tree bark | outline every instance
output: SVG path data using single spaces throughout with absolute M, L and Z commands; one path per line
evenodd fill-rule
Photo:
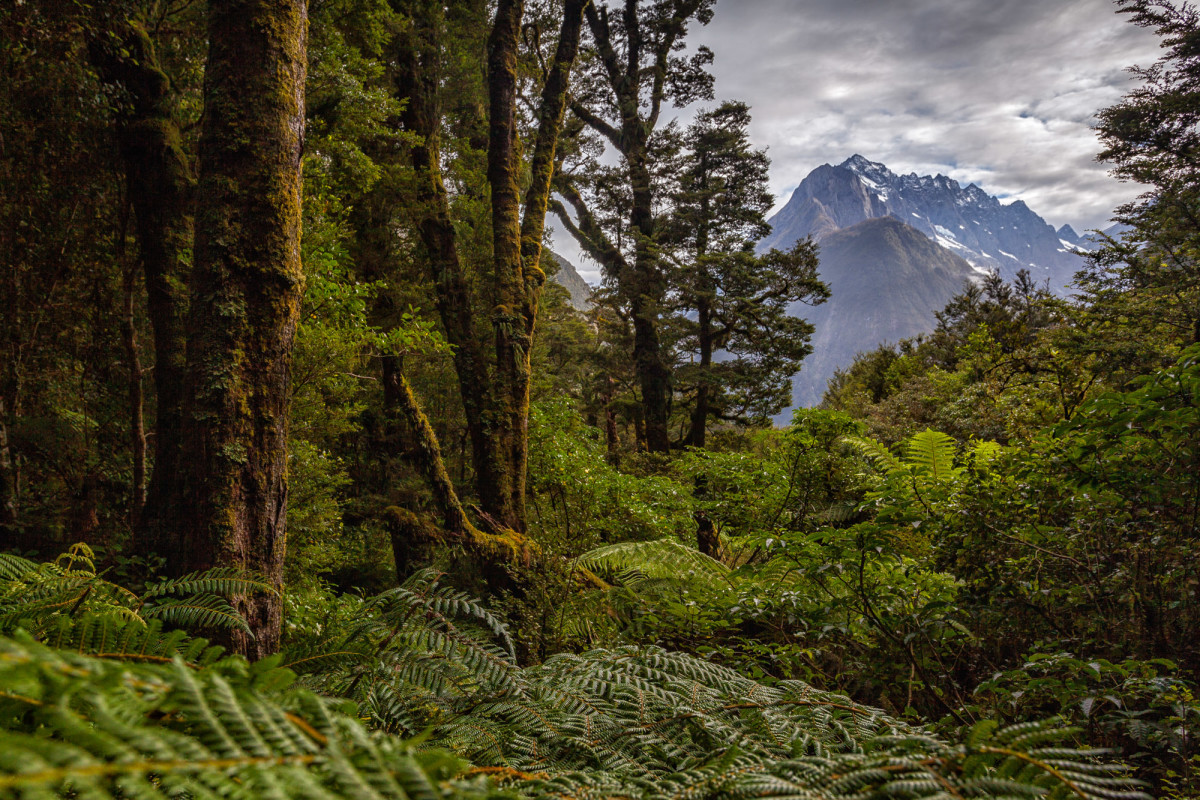
M 300 256 L 301 214 L 301 154 L 304 129 L 307 20 L 305 0 L 209 0 L 209 48 L 204 87 L 205 111 L 201 137 L 194 268 L 191 283 L 184 426 L 174 535 L 166 552 L 170 571 L 177 573 L 217 566 L 234 566 L 257 574 L 276 587 L 281 586 L 287 507 L 287 445 L 292 348 L 303 284 Z M 237 651 L 257 659 L 278 649 L 282 611 L 278 594 L 235 598 L 254 635 L 233 634 L 231 643 Z
M 130 420 L 130 440 L 132 455 L 132 473 L 131 486 L 130 521 L 133 531 L 138 529 L 146 497 L 146 464 L 147 446 L 144 421 L 144 409 L 143 370 L 140 358 L 137 337 L 134 299 L 135 295 L 135 282 L 132 270 L 127 270 L 124 279 L 124 316 L 122 322 L 122 337 L 128 364 L 128 393 Z
M 186 364 L 187 299 L 185 285 L 192 252 L 194 179 L 172 102 L 171 82 L 158 63 L 155 47 L 147 31 L 130 22 L 123 38 L 123 53 L 106 42 L 93 42 L 88 52 L 104 83 L 123 87 L 128 101 L 118 114 L 117 135 L 130 200 L 134 213 L 147 294 L 147 308 L 154 336 L 155 361 L 154 366 L 155 410 L 154 462 L 138 532 L 142 552 L 166 552 L 174 535 L 174 483 L 179 479 L 183 393 Z

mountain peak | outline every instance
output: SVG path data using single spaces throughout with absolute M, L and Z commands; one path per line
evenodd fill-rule
M 1075 243 L 1079 241 L 1080 237 L 1070 224 L 1063 224 L 1056 232 L 1060 239 L 1066 240 L 1071 243 Z
M 887 167 L 881 163 L 871 161 L 860 154 L 856 153 L 837 166 L 855 169 L 863 168 L 881 170 L 887 170 Z
M 770 220 L 774 232 L 759 245 L 763 251 L 772 247 L 785 249 L 806 235 L 821 240 L 833 232 L 875 217 L 895 217 L 973 265 L 979 275 L 994 271 L 1011 280 L 1020 269 L 1028 269 L 1037 280 L 1049 280 L 1056 291 L 1064 291 L 1080 264 L 1076 237 L 1061 235 L 1022 201 L 1004 202 L 972 183 L 964 187 L 947 175 L 896 175 L 886 166 L 856 153 L 836 167 L 823 165 L 804 179 L 783 209 Z
M 855 154 L 837 166 L 850 170 L 860 176 L 874 182 L 889 183 L 897 177 L 884 164 L 871 161 L 860 154 Z

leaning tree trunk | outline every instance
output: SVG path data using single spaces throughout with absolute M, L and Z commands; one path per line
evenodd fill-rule
M 283 566 L 288 482 L 286 465 L 292 349 L 303 280 L 300 261 L 301 177 L 307 20 L 305 0 L 210 0 L 208 30 L 210 41 L 204 88 L 205 112 L 201 138 L 194 269 L 191 284 L 184 428 L 174 536 L 167 551 L 169 568 L 175 573 L 215 566 L 233 566 L 252 571 L 279 588 Z M 257 658 L 278 649 L 282 611 L 278 595 L 263 595 L 236 599 L 254 635 L 235 634 L 232 643 L 238 651 Z

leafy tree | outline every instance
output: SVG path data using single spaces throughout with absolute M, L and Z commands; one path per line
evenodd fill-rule
M 664 246 L 674 248 L 673 267 L 669 272 L 671 304 L 684 316 L 677 323 L 684 329 L 678 349 L 696 359 L 677 368 L 676 379 L 682 392 L 691 387 L 694 398 L 685 445 L 704 447 L 709 418 L 758 422 L 783 409 L 791 402 L 791 378 L 808 352 L 812 326 L 787 312 L 798 302 L 821 302 L 829 293 L 817 277 L 817 252 L 811 240 L 800 241 L 789 253 L 774 251 L 758 257 L 752 253 L 753 244 L 770 232 L 764 217 L 774 201 L 767 187 L 768 161 L 764 152 L 752 149 L 748 140 L 749 108 L 743 103 L 727 103 L 700 114 L 685 136 L 679 184 L 672 200 L 671 222 L 665 224 Z M 713 360 L 719 352 L 728 357 Z
M 1117 104 L 1098 113 L 1098 132 L 1105 148 L 1097 158 L 1112 163 L 1114 176 L 1152 187 L 1141 198 L 1118 209 L 1117 219 L 1131 228 L 1100 250 L 1081 274 L 1081 282 L 1092 301 L 1090 346 L 1124 366 L 1160 366 L 1170 361 L 1179 346 L 1200 341 L 1200 271 L 1197 258 L 1200 224 L 1195 213 L 1200 192 L 1200 169 L 1196 168 L 1200 139 L 1195 126 L 1200 113 L 1200 17 L 1194 5 L 1163 0 L 1119 0 L 1119 10 L 1136 26 L 1155 30 L 1166 52 L 1154 65 L 1131 69 L 1142 83 Z
M 691 19 L 704 24 L 711 20 L 713 0 L 624 0 L 615 12 L 607 5 L 588 4 L 585 10 L 591 42 L 586 75 L 582 77 L 570 107 L 576 119 L 604 140 L 600 147 L 612 146 L 621 159 L 621 169 L 610 186 L 603 171 L 590 203 L 579 176 L 565 171 L 554 187 L 566 202 L 553 206 L 558 218 L 579 242 L 584 251 L 597 260 L 616 285 L 621 302 L 628 307 L 633 329 L 633 354 L 640 391 L 646 446 L 652 453 L 669 451 L 668 421 L 672 390 L 671 365 L 659 331 L 668 287 L 660 249 L 660 225 L 656 212 L 663 198 L 654 174 L 662 168 L 660 117 L 665 102 L 681 107 L 712 96 L 712 77 L 705 69 L 713 54 L 703 46 L 690 58 L 679 55 Z M 607 224 L 598 214 L 596 196 L 612 188 L 624 200 Z

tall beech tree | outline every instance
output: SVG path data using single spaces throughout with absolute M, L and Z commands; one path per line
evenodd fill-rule
M 412 20 L 412 30 L 401 40 L 397 86 L 405 105 L 403 125 L 420 139 L 409 151 L 415 177 L 413 219 L 436 290 L 438 311 L 453 352 L 471 444 L 480 509 L 495 528 L 524 532 L 530 361 L 539 301 L 545 276 L 540 264 L 545 220 L 558 141 L 568 98 L 568 81 L 578 48 L 585 0 L 564 0 L 558 42 L 543 72 L 529 164 L 530 176 L 522 199 L 521 184 L 525 167 L 517 107 L 519 83 L 518 59 L 525 4 L 519 0 L 499 0 L 487 44 L 487 183 L 490 190 L 491 260 L 485 275 L 472 276 L 462 258 L 442 169 L 442 125 L 439 90 L 445 31 L 443 4 L 426 0 L 406 0 L 399 5 Z M 446 508 L 446 522 L 465 518 Z
M 616 233 L 607 229 L 578 183 L 565 173 L 555 186 L 567 203 L 555 203 L 555 213 L 588 254 L 597 260 L 615 283 L 632 316 L 634 332 L 634 358 L 639 379 L 647 448 L 654 453 L 669 451 L 668 425 L 672 390 L 671 366 L 660 336 L 660 318 L 668 286 L 658 246 L 659 228 L 653 158 L 654 140 L 664 102 L 680 108 L 700 99 L 712 99 L 712 76 L 704 69 L 712 60 L 712 52 L 702 46 L 690 59 L 679 55 L 691 19 L 704 24 L 711 20 L 714 0 L 623 0 L 615 15 L 607 5 L 587 4 L 586 14 L 592 49 L 590 62 L 594 67 L 570 104 L 573 114 L 621 156 L 628 202 Z
M 287 454 L 291 353 L 303 283 L 300 259 L 301 209 L 301 153 L 305 124 L 307 12 L 305 0 L 210 0 L 208 11 L 209 50 L 206 67 L 195 225 L 195 261 L 191 277 L 182 444 L 172 509 L 174 536 L 163 540 L 168 569 L 176 574 L 217 565 L 239 567 L 259 574 L 278 586 L 282 580 L 287 502 Z M 234 634 L 233 645 L 240 651 L 259 658 L 278 649 L 282 609 L 278 595 L 266 594 L 236 600 L 254 635 Z

